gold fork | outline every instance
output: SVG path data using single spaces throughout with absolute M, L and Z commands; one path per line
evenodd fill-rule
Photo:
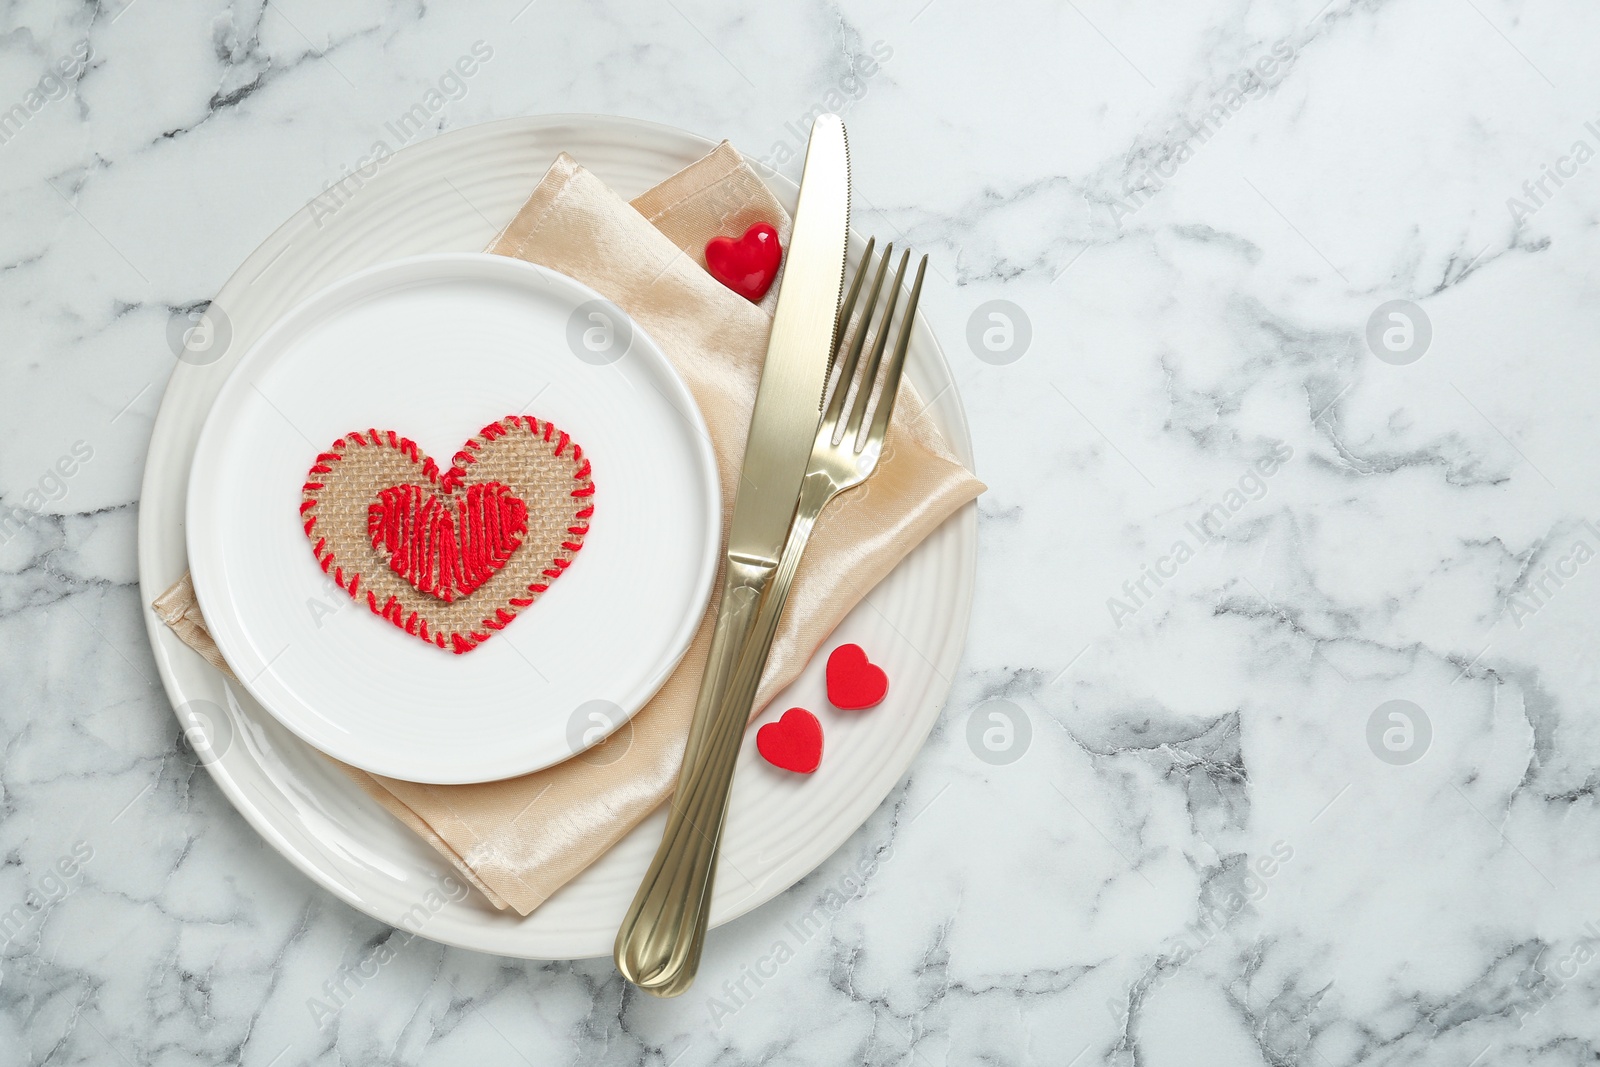
M 696 976 L 707 930 L 719 841 L 725 821 L 736 760 L 787 595 L 817 518 L 837 495 L 861 484 L 877 467 L 899 388 L 928 257 L 920 262 L 889 360 L 882 361 L 910 255 L 903 251 L 865 366 L 856 375 L 873 321 L 893 247 L 891 243 L 880 260 L 856 331 L 831 373 L 826 409 L 820 422 L 788 538 L 746 644 L 721 696 L 722 709 L 709 733 L 690 734 L 664 840 L 620 928 L 615 945 L 615 960 L 624 977 L 656 996 L 677 996 L 689 988 Z M 875 238 L 868 245 L 839 315 L 834 347 L 844 340 L 872 260 Z M 841 425 L 847 401 L 859 376 L 847 420 Z M 875 392 L 878 400 L 867 423 L 867 409 Z

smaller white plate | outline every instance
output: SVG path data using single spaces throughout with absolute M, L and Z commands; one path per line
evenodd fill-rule
M 247 352 L 224 386 L 203 427 L 192 469 L 187 508 L 189 560 L 201 608 L 219 648 L 251 694 L 292 731 L 327 754 L 375 774 L 438 785 L 496 780 L 551 766 L 625 722 L 658 690 L 687 649 L 704 611 L 717 564 L 721 513 L 715 456 L 693 396 L 652 339 L 609 304 L 611 336 L 585 305 L 603 298 L 567 276 L 515 259 L 487 254 L 438 254 L 385 263 L 331 285 L 286 314 Z M 481 427 L 508 414 L 531 414 L 572 434 L 593 464 L 595 514 L 582 550 L 562 578 L 502 631 L 464 656 L 427 646 L 359 605 L 320 571 L 298 517 L 302 485 L 317 454 L 348 432 L 374 427 L 408 436 L 443 467 Z

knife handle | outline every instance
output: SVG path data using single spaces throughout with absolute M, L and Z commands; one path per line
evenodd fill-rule
M 671 800 L 667 826 L 658 850 L 618 932 L 614 955 L 621 974 L 640 988 L 667 997 L 687 988 L 697 968 L 708 910 L 715 858 L 734 762 L 738 747 L 726 744 L 729 735 L 742 736 L 744 721 L 722 698 L 739 656 L 756 624 L 761 597 L 774 569 L 769 560 L 755 563 L 729 559 L 709 655 L 686 742 L 677 787 Z M 666 990 L 687 968 L 687 978 L 681 988 Z M 721 792 L 722 803 L 712 803 Z
M 808 477 L 779 566 L 747 567 L 730 560 L 724 596 L 666 830 L 653 862 L 620 928 L 615 946 L 615 960 L 624 977 L 647 992 L 666 997 L 679 995 L 691 985 L 697 973 L 707 930 L 721 834 L 724 826 L 738 754 L 787 595 L 815 520 L 833 491 L 824 481 Z

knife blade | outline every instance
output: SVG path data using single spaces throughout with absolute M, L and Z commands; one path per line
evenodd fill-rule
M 849 219 L 850 186 L 848 148 L 844 125 L 837 115 L 823 115 L 814 124 L 803 170 L 801 189 L 763 371 L 753 412 L 729 538 L 728 554 L 778 560 L 786 537 L 820 417 L 821 401 L 831 361 L 835 324 L 842 297 Z
M 831 364 L 846 265 L 850 201 L 849 141 L 841 118 L 830 113 L 814 120 L 766 357 L 753 408 L 726 551 L 723 593 L 713 641 L 685 751 L 684 768 L 693 766 L 754 622 L 757 601 L 781 558 L 795 511 L 821 413 L 822 399 Z
M 717 855 L 735 763 L 750 709 L 726 703 L 727 684 L 757 621 L 760 601 L 783 556 L 820 420 L 843 288 L 849 227 L 850 183 L 848 147 L 844 125 L 837 115 L 822 115 L 814 122 L 769 343 L 752 415 L 728 539 L 722 593 L 706 665 L 663 840 L 619 930 L 613 956 L 622 975 L 648 993 L 674 997 L 687 989 L 695 977 L 707 928 Z

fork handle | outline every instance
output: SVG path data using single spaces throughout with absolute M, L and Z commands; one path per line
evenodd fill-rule
M 803 484 L 791 530 L 776 568 L 749 568 L 730 560 L 723 601 L 663 840 L 618 932 L 614 955 L 620 971 L 631 983 L 656 996 L 677 996 L 690 987 L 697 973 L 707 929 L 720 839 L 725 822 L 734 772 L 756 692 L 788 593 L 814 524 L 835 490 L 825 475 L 811 474 Z

